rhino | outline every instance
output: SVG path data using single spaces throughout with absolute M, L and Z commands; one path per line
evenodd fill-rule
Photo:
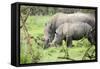
M 84 37 L 88 39 L 91 44 L 95 44 L 95 42 L 94 38 L 95 40 L 94 35 L 92 32 L 92 28 L 89 24 L 85 23 L 82 23 L 78 22 L 76 23 L 65 23 L 59 26 L 56 30 L 54 40 L 53 39 L 52 44 L 57 44 L 61 43 L 63 39 L 66 39 L 66 46 L 68 47 L 72 47 L 72 40 L 79 40 L 83 38 Z
M 50 46 L 49 42 L 50 44 L 54 38 L 55 32 L 58 27 L 62 24 L 67 23 L 77 23 L 77 22 L 81 23 L 85 23 L 89 24 L 92 28 L 95 27 L 95 17 L 92 15 L 88 13 L 84 13 L 79 12 L 70 14 L 61 13 L 57 13 L 51 17 L 51 18 L 46 24 L 44 30 L 44 47 L 46 48 Z

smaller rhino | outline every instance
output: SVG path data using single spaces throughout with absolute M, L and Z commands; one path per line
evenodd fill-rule
M 66 42 L 66 46 L 68 47 L 72 47 L 72 40 L 79 40 L 83 38 L 84 37 L 89 38 L 87 39 L 91 42 L 90 43 L 94 44 L 94 39 L 92 31 L 91 33 L 92 28 L 89 24 L 85 23 L 81 23 L 77 22 L 78 23 L 65 23 L 59 26 L 56 30 L 54 40 L 53 39 L 52 44 L 59 44 L 63 41 L 61 40 L 65 40 Z

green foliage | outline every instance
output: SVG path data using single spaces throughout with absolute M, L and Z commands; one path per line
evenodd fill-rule
M 32 63 L 50 62 L 61 61 L 71 61 L 78 60 L 82 60 L 83 56 L 84 56 L 85 52 L 88 48 L 89 47 L 91 47 L 91 45 L 86 38 L 84 38 L 80 40 L 76 41 L 74 39 L 73 43 L 73 47 L 72 48 L 68 48 L 67 49 L 66 44 L 63 40 L 63 42 L 62 46 L 56 46 L 58 47 L 52 46 L 47 49 L 43 49 L 44 45 L 43 36 L 44 35 L 43 32 L 45 24 L 50 17 L 51 16 L 29 16 L 26 22 L 26 26 L 28 30 L 28 33 L 32 36 L 34 37 L 29 39 L 31 39 L 32 46 L 29 44 L 28 44 L 26 36 L 27 36 L 24 30 L 23 29 L 22 27 L 20 34 L 21 32 L 20 37 L 21 35 L 20 39 L 21 37 L 20 42 L 20 62 L 21 64 Z M 95 47 L 93 45 L 93 49 L 92 47 L 88 52 L 90 55 L 94 49 L 95 51 Z M 84 60 L 93 60 L 96 58 L 92 59 L 86 58 Z M 94 51 L 93 56 L 95 56 L 95 52 Z
M 59 12 L 66 13 L 70 13 L 79 12 L 90 13 L 95 14 L 95 10 L 89 9 L 84 9 L 72 8 L 68 8 L 54 7 L 50 7 L 36 6 L 21 6 L 21 10 L 20 11 L 24 14 L 26 14 L 29 8 L 30 8 L 30 15 L 33 15 L 31 16 L 35 15 L 39 15 L 39 16 L 43 15 L 44 16 L 48 15 L 52 15 Z

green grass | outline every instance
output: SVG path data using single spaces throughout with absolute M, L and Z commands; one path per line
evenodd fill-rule
M 44 27 L 46 22 L 47 22 L 50 17 L 51 16 L 30 16 L 27 21 L 26 23 L 27 23 L 28 30 L 29 30 L 31 34 L 35 36 L 39 34 L 43 34 Z
M 28 33 L 36 39 L 39 41 L 36 43 L 34 39 L 31 39 L 32 46 L 30 46 L 27 42 L 27 37 L 26 39 L 27 34 L 25 33 L 24 29 L 21 29 L 21 32 L 20 37 L 21 35 L 20 39 L 21 37 L 20 44 L 20 62 L 21 64 L 34 63 L 48 62 L 67 61 L 73 61 L 69 59 L 66 58 L 69 57 L 74 60 L 82 60 L 82 58 L 84 55 L 86 50 L 91 46 L 87 39 L 85 38 L 82 39 L 77 41 L 74 40 L 73 43 L 73 47 L 68 49 L 66 46 L 65 42 L 63 40 L 63 45 L 58 47 L 52 47 L 54 46 L 47 48 L 49 49 L 43 49 L 44 43 L 43 45 L 43 41 L 40 40 L 36 37 L 38 37 L 42 39 L 44 34 L 43 33 L 44 28 L 45 24 L 50 18 L 50 16 L 29 16 L 26 22 L 26 26 L 28 30 Z M 91 54 L 94 49 L 95 51 L 95 47 L 93 45 L 92 47 L 89 51 L 89 54 Z M 87 59 L 83 59 L 86 60 L 90 60 L 88 57 Z M 67 51 L 68 53 L 69 56 L 67 56 Z M 39 42 L 40 45 L 38 45 Z

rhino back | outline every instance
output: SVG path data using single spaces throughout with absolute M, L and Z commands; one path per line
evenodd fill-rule
M 68 37 L 72 36 L 73 38 L 78 39 L 79 39 L 87 34 L 92 28 L 89 24 L 85 23 L 67 23 L 63 24 L 63 34 Z
M 94 25 L 95 27 L 95 17 L 90 14 L 86 13 L 76 12 L 78 13 L 68 14 L 64 14 L 64 13 L 59 15 L 56 20 L 56 24 L 58 28 L 58 25 L 62 24 L 66 22 L 70 23 L 81 22 L 87 23 L 93 27 Z

